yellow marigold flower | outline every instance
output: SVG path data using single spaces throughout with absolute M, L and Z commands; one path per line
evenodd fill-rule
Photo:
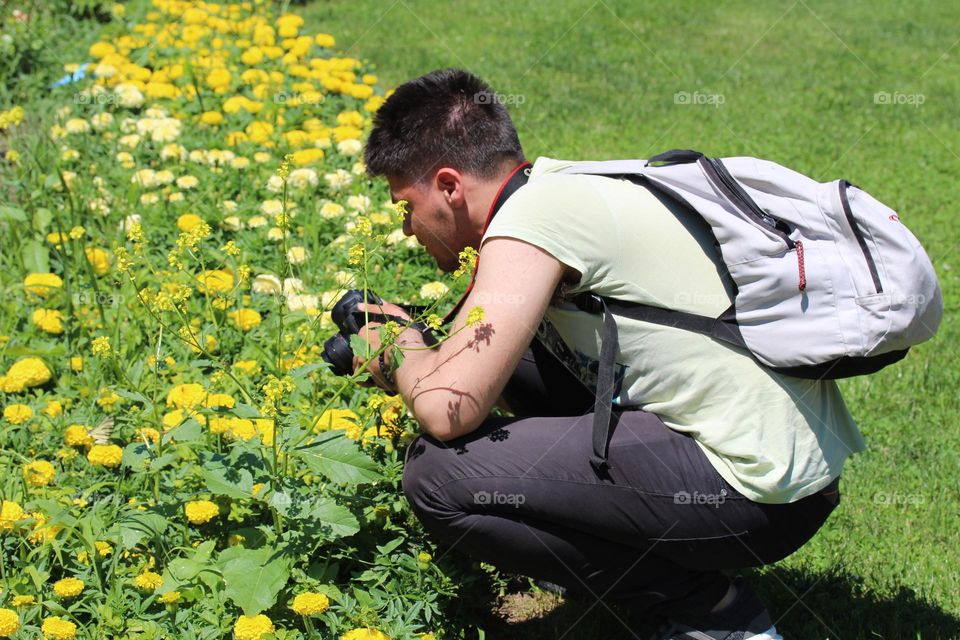
M 206 76 L 206 83 L 213 89 L 225 90 L 229 86 L 231 79 L 231 75 L 229 71 L 222 68 L 214 69 Z
M 16 607 L 20 607 L 27 606 L 31 605 L 35 603 L 36 599 L 34 595 L 17 595 L 12 598 L 12 605 Z
M 215 518 L 219 513 L 219 507 L 214 503 L 207 500 L 188 501 L 185 506 L 185 514 L 190 523 L 196 525 L 201 525 L 206 523 Z
M 64 433 L 64 443 L 72 447 L 91 446 L 95 443 L 88 430 L 85 426 L 75 424 L 69 426 Z
M 3 500 L 0 509 L 0 532 L 4 532 L 11 531 L 17 522 L 27 517 L 26 513 L 18 503 L 13 501 Z
M 261 323 L 261 316 L 257 311 L 252 309 L 242 308 L 230 313 L 229 318 L 236 327 L 242 331 L 248 331 L 260 325 Z
M 46 297 L 58 289 L 62 289 L 63 283 L 61 278 L 55 274 L 49 273 L 29 273 L 23 283 L 26 292 L 42 298 Z
M 52 232 L 47 234 L 46 238 L 49 243 L 54 245 L 58 249 L 65 243 L 69 240 L 69 235 L 59 232 Z
M 303 616 L 309 616 L 326 611 L 329 607 L 329 600 L 327 596 L 323 594 L 314 592 L 306 592 L 297 595 L 290 607 L 296 614 Z
M 104 557 L 111 554 L 113 552 L 113 548 L 108 542 L 97 540 L 94 544 L 96 551 L 96 555 L 99 557 Z
M 207 396 L 204 401 L 204 406 L 211 409 L 226 408 L 233 408 L 237 400 L 228 394 L 220 393 L 214 393 Z
M 69 360 L 69 364 L 72 371 L 77 372 L 83 372 L 83 358 L 80 356 L 72 356 Z
M 157 429 L 150 427 L 140 427 L 135 434 L 135 441 L 139 442 L 146 441 L 156 444 L 160 439 L 160 434 Z
M 0 608 L 0 637 L 8 638 L 18 630 L 20 625 L 18 614 L 13 610 L 5 608 Z
M 41 308 L 34 311 L 31 317 L 32 323 L 44 332 L 56 335 L 62 334 L 64 330 L 62 321 L 63 317 L 62 313 L 58 310 L 43 309 Z
M 49 462 L 45 460 L 37 460 L 23 465 L 22 472 L 25 480 L 28 484 L 36 486 L 44 486 L 48 485 L 54 480 L 56 473 L 55 467 Z
M 297 166 L 303 166 L 318 163 L 323 160 L 325 154 L 322 148 L 308 148 L 295 151 L 292 155 L 291 162 Z
M 390 640 L 390 638 L 377 629 L 365 627 L 363 628 L 356 628 L 347 632 L 340 637 L 340 640 Z
M 52 373 L 41 359 L 34 357 L 26 357 L 14 363 L 4 376 L 0 376 L 0 388 L 6 393 L 19 393 L 28 388 L 43 385 L 51 379 Z
M 58 616 L 51 616 L 44 619 L 41 629 L 46 639 L 53 640 L 72 640 L 76 635 L 77 628 L 75 624 Z
M 134 586 L 143 591 L 154 591 L 162 586 L 163 581 L 160 575 L 151 571 L 144 571 L 137 576 L 133 581 Z
M 173 604 L 179 602 L 182 594 L 178 591 L 171 591 L 166 593 L 165 593 L 158 596 L 158 600 L 164 604 Z
M 207 391 L 199 384 L 195 383 L 186 383 L 173 386 L 168 393 L 166 401 L 167 405 L 175 408 L 188 410 L 202 404 L 207 395 Z
M 238 360 L 233 365 L 234 369 L 245 375 L 251 376 L 256 374 L 260 369 L 260 367 L 256 360 Z
M 319 432 L 334 429 L 349 429 L 357 427 L 360 423 L 360 419 L 358 415 L 349 409 L 329 409 L 314 421 L 313 430 Z
M 424 633 L 419 635 L 418 640 L 436 640 L 435 636 L 433 634 L 429 633 Z
M 93 269 L 94 273 L 98 276 L 104 275 L 110 271 L 112 260 L 110 254 L 102 248 L 86 247 L 84 251 L 87 259 Z
M 108 336 L 100 336 L 93 339 L 91 346 L 91 351 L 94 356 L 103 357 L 109 355 L 111 350 L 110 339 Z
M 197 291 L 202 294 L 209 292 L 214 294 L 219 293 L 227 293 L 233 289 L 234 285 L 234 277 L 229 271 L 221 270 L 209 270 L 203 272 L 197 276 Z
M 235 640 L 259 640 L 265 634 L 272 633 L 275 629 L 273 624 L 269 617 L 263 614 L 252 616 L 240 615 L 234 626 Z
M 112 444 L 95 444 L 90 449 L 86 457 L 90 463 L 97 466 L 116 467 L 121 463 L 123 451 L 118 445 Z
M 207 111 L 200 115 L 200 122 L 207 125 L 215 126 L 220 124 L 223 122 L 224 118 L 222 113 L 218 111 Z
M 63 413 L 63 406 L 61 402 L 57 400 L 49 400 L 42 410 L 43 414 L 51 418 L 57 418 Z
M 324 33 L 318 33 L 314 38 L 315 44 L 319 47 L 327 48 L 331 48 L 335 46 L 335 37 L 332 35 Z
M 85 585 L 83 581 L 74 577 L 69 577 L 56 581 L 53 585 L 53 591 L 58 597 L 65 598 L 74 597 L 80 594 L 83 590 Z
M 203 219 L 198 215 L 191 213 L 184 213 L 178 217 L 176 224 L 179 230 L 187 233 L 193 230 L 203 223 Z
M 13 404 L 5 407 L 3 413 L 4 419 L 11 424 L 18 425 L 23 423 L 30 419 L 33 415 L 33 411 L 28 405 L 22 404 Z

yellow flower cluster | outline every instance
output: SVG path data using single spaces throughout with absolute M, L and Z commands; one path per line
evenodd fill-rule
M 0 608 L 0 637 L 10 637 L 18 630 L 20 625 L 18 614 L 13 610 L 5 608 Z
M 29 388 L 40 386 L 51 380 L 52 373 L 43 360 L 36 357 L 26 357 L 15 362 L 6 373 L 0 377 L 0 388 L 6 393 L 19 393 Z
M 87 453 L 87 458 L 90 463 L 96 466 L 114 467 L 119 466 L 122 460 L 123 450 L 118 445 L 112 444 L 94 444 Z
M 29 484 L 35 486 L 44 486 L 48 485 L 54 480 L 56 473 L 55 467 L 49 462 L 45 460 L 37 460 L 24 465 L 22 469 L 24 480 Z
M 236 640 L 259 640 L 262 636 L 273 632 L 275 629 L 274 625 L 270 618 L 263 614 L 252 616 L 240 615 L 234 626 L 234 633 Z
M 70 577 L 59 580 L 53 584 L 53 591 L 58 597 L 65 598 L 75 597 L 83 591 L 85 585 L 83 581 L 74 577 Z
M 27 517 L 26 513 L 18 503 L 13 501 L 3 500 L 0 506 L 0 532 L 6 532 L 10 531 L 17 525 L 19 521 L 23 520 Z
M 5 407 L 3 411 L 3 418 L 11 424 L 18 425 L 23 423 L 30 419 L 33 415 L 33 411 L 28 405 L 22 404 L 13 404 Z
M 296 614 L 303 616 L 311 616 L 326 611 L 329 607 L 329 598 L 324 594 L 313 592 L 307 592 L 296 595 L 290 607 Z
M 44 619 L 41 628 L 44 637 L 50 640 L 71 640 L 76 636 L 77 626 L 73 623 L 58 616 L 51 616 Z
M 163 581 L 162 576 L 152 571 L 143 571 L 133 579 L 133 583 L 135 587 L 143 591 L 154 591 L 162 586 Z
M 214 519 L 219 514 L 219 509 L 217 505 L 211 501 L 205 500 L 188 501 L 185 506 L 185 514 L 190 523 L 196 525 L 202 525 Z
M 341 635 L 340 640 L 391 640 L 388 636 L 376 629 L 367 627 L 356 628 Z

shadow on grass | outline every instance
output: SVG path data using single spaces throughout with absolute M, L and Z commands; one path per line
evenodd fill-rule
M 862 580 L 852 575 L 840 572 L 812 573 L 786 568 L 773 568 L 761 572 L 748 572 L 752 584 L 769 609 L 779 631 L 786 640 L 877 640 L 948 640 L 960 638 L 960 619 L 921 597 L 911 589 L 902 586 L 895 594 L 882 596 L 863 587 Z M 501 606 L 497 615 L 485 616 L 478 626 L 484 629 L 486 640 L 509 640 L 517 637 L 526 640 L 589 640 L 628 639 L 647 640 L 656 631 L 657 621 L 634 613 L 625 605 L 606 605 L 590 600 L 560 600 L 555 596 L 542 592 L 512 595 L 506 608 Z

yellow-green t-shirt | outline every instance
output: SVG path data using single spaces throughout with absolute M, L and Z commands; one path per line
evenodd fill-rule
M 746 351 L 696 333 L 616 316 L 620 344 L 616 359 L 615 405 L 639 408 L 657 415 L 672 429 L 691 434 L 719 474 L 746 497 L 764 503 L 788 503 L 817 492 L 839 475 L 846 457 L 865 449 L 865 443 L 834 382 L 801 379 L 778 374 L 760 366 Z M 575 162 L 539 158 L 533 166 L 528 184 L 512 195 L 495 216 L 483 239 L 499 236 L 518 238 L 539 247 L 582 274 L 579 284 L 561 287 L 564 296 L 588 290 L 601 295 L 716 317 L 730 306 L 732 288 L 708 227 L 694 212 L 627 179 L 557 173 Z M 537 333 L 547 345 L 590 389 L 595 389 L 602 316 L 580 311 L 557 295 L 548 309 Z

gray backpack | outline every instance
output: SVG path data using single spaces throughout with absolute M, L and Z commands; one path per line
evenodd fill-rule
M 750 157 L 710 158 L 691 150 L 672 150 L 649 159 L 578 163 L 563 173 L 617 176 L 639 181 L 691 208 L 710 225 L 736 290 L 732 306 L 717 318 L 583 293 L 574 299 L 581 310 L 604 314 L 594 431 L 594 467 L 604 466 L 613 388 L 613 361 L 617 348 L 616 326 L 611 314 L 699 332 L 748 350 L 758 362 L 782 374 L 811 379 L 840 378 L 871 373 L 903 358 L 911 346 L 933 337 L 941 320 L 943 301 L 933 266 L 917 239 L 901 222 L 894 211 L 846 180 L 821 183 L 773 162 Z

